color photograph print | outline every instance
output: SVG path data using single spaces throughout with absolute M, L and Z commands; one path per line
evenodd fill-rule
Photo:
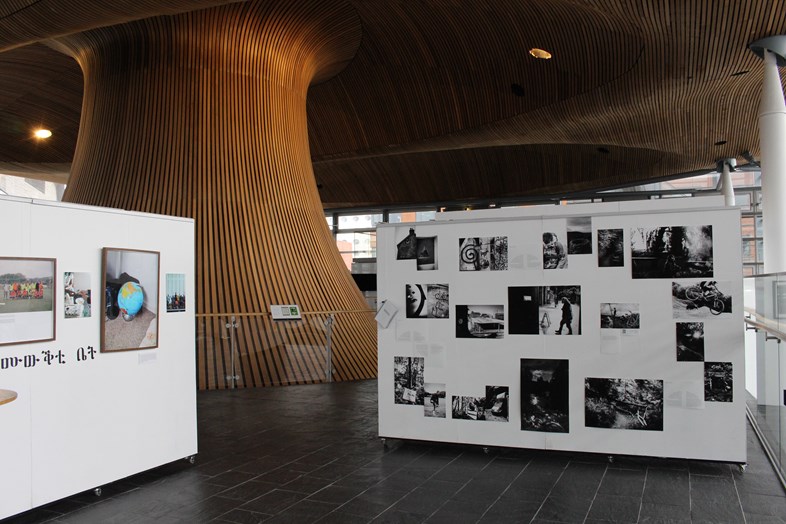
M 663 431 L 663 380 L 595 378 L 585 378 L 585 426 L 600 428 Z
M 520 363 L 521 377 L 521 429 L 527 431 L 569 433 L 569 361 L 565 359 L 521 359 Z
M 728 362 L 704 362 L 704 369 L 705 401 L 712 402 L 733 402 L 733 384 L 732 363 Z
M 508 422 L 509 418 L 508 410 L 509 394 L 509 387 L 505 386 L 486 386 L 486 395 L 482 397 L 452 396 L 452 418 L 456 419 L 486 421 L 501 422 Z
M 458 305 L 456 308 L 456 338 L 477 338 L 486 339 L 503 338 L 505 333 L 504 312 L 504 307 L 501 305 Z
M 598 267 L 624 267 L 624 244 L 623 237 L 624 233 L 622 229 L 599 229 L 597 233 L 598 237 Z
M 579 255 L 592 254 L 592 229 L 590 217 L 573 217 L 566 220 L 567 228 L 568 255 Z
M 696 282 L 676 282 L 672 283 L 672 296 L 673 318 L 708 318 L 719 315 L 732 313 L 732 297 L 729 293 L 732 286 L 731 282 L 702 281 Z
M 449 318 L 449 286 L 446 284 L 406 284 L 406 318 Z
M 394 399 L 395 404 L 415 405 L 424 405 L 424 397 L 425 393 L 424 384 L 425 357 L 408 357 L 396 356 L 394 359 Z
M 543 242 L 543 269 L 564 269 L 568 267 L 567 253 L 563 242 L 559 239 L 557 234 L 552 232 L 544 232 L 542 236 Z
M 700 362 L 704 361 L 705 352 L 704 335 L 704 322 L 676 322 L 676 360 L 680 362 Z
M 424 387 L 424 416 L 429 417 L 442 418 L 446 418 L 446 405 L 447 401 L 446 396 L 446 384 L 426 383 Z
M 603 329 L 640 329 L 640 316 L 638 303 L 601 303 L 600 308 L 600 327 Z
M 87 318 L 91 317 L 91 277 L 89 273 L 81 272 L 64 272 L 64 316 L 66 319 L 81 318 Z
M 497 237 L 481 237 L 459 238 L 459 249 L 460 259 L 459 267 L 460 271 L 496 271 L 508 269 L 508 239 L 504 236 Z
M 713 255 L 712 226 L 674 226 L 672 227 L 638 228 L 631 230 L 632 279 L 658 278 L 713 277 Z
M 103 248 L 103 293 L 101 323 L 101 352 L 147 349 L 158 347 L 159 286 L 159 252 L 113 248 Z
M 166 310 L 168 313 L 173 312 L 186 312 L 185 274 L 178 274 L 166 273 Z
M 54 296 L 56 263 L 56 259 L 0 257 L 0 288 L 2 292 L 2 300 L 0 300 L 0 345 L 55 340 Z
M 437 258 L 437 236 L 432 237 L 417 237 L 417 270 L 434 270 L 438 269 Z
M 581 335 L 581 286 L 529 286 L 527 287 L 508 287 L 509 334 L 576 335 Z

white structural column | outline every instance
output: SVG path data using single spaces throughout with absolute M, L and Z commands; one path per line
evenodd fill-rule
M 721 177 L 721 191 L 724 197 L 724 204 L 728 207 L 732 207 L 736 205 L 734 190 L 731 178 L 731 171 L 736 165 L 736 159 L 730 158 L 718 162 L 722 164 Z
M 759 118 L 760 141 L 761 151 L 763 236 L 765 240 L 764 255 L 764 272 L 769 273 L 786 271 L 786 107 L 778 67 L 778 55 L 765 48 L 763 53 L 764 63 L 764 76 Z

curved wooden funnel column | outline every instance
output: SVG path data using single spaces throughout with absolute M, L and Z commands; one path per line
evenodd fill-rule
M 307 133 L 306 96 L 310 84 L 336 73 L 351 59 L 359 44 L 361 29 L 355 12 L 343 2 L 295 2 L 285 0 L 243 3 L 171 17 L 159 17 L 61 38 L 52 45 L 76 58 L 86 78 L 79 136 L 65 201 L 196 218 L 197 280 L 196 311 L 208 315 L 198 331 L 198 374 L 200 388 L 227 388 L 229 344 L 221 340 L 227 319 L 209 315 L 265 312 L 270 304 L 299 303 L 304 312 L 367 309 L 366 304 L 339 255 L 325 221 L 312 170 Z M 263 315 L 240 317 L 239 336 L 241 387 L 312 381 L 324 376 L 324 355 L 314 348 L 324 345 L 323 317 L 312 316 L 302 329 L 270 324 Z M 333 341 L 335 379 L 346 380 L 373 377 L 376 373 L 376 327 L 369 314 L 340 315 Z

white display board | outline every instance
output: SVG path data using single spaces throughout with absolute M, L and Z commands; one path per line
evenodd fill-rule
M 742 273 L 739 208 L 724 208 L 722 198 L 709 197 L 666 201 L 590 204 L 448 213 L 429 223 L 379 225 L 377 230 L 378 296 L 396 314 L 386 328 L 379 326 L 379 434 L 386 437 L 513 447 L 746 462 Z
M 10 197 L 0 197 L 0 221 L 3 225 L 0 257 L 57 259 L 54 289 L 41 285 L 54 296 L 55 341 L 0 346 L 0 389 L 15 391 L 18 398 L 0 406 L 0 519 L 197 453 L 194 288 L 194 220 Z M 102 247 L 156 251 L 160 253 L 160 270 L 158 278 L 158 310 L 149 314 L 158 316 L 158 348 L 101 354 L 100 335 L 102 311 Z M 185 282 L 186 311 L 167 312 L 166 273 L 184 274 Z M 84 294 L 66 298 L 64 273 L 75 273 L 72 283 L 76 291 L 90 292 L 90 312 L 86 314 Z M 0 321 L 13 322 L 25 313 L 7 314 L 0 307 Z M 154 309 L 151 297 L 145 296 L 146 308 Z M 12 303 L 0 294 L 0 303 Z

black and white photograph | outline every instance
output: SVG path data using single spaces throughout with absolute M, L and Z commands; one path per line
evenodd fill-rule
M 508 269 L 508 238 L 505 236 L 497 236 L 495 237 L 472 237 L 459 239 L 459 271 L 500 271 Z
M 624 267 L 624 244 L 623 237 L 624 233 L 623 229 L 599 229 L 597 233 L 598 239 L 598 267 Z
M 704 371 L 705 401 L 710 402 L 733 402 L 733 385 L 732 362 L 704 362 Z
M 520 363 L 521 373 L 521 429 L 527 431 L 562 433 L 569 433 L 569 361 L 565 359 L 521 359 Z
M 64 272 L 64 316 L 66 319 L 83 318 L 87 318 L 91 317 L 91 303 L 92 299 L 91 280 L 90 274 L 86 272 Z
M 425 388 L 424 387 L 424 379 L 425 357 L 416 357 L 396 356 L 394 359 L 394 382 L 395 404 L 418 405 L 424 405 Z
M 563 243 L 559 238 L 557 234 L 553 232 L 544 232 L 542 236 L 543 242 L 543 269 L 566 269 L 568 265 L 567 251 Z
M 504 306 L 500 305 L 456 305 L 456 338 L 463 338 L 499 339 L 504 337 L 505 330 L 504 315 Z
M 639 309 L 640 307 L 638 303 L 600 303 L 600 325 L 601 329 L 640 329 L 640 314 Z
M 397 260 L 413 260 L 417 258 L 417 237 L 414 228 L 410 228 L 408 234 L 401 240 L 397 244 Z
M 672 286 L 672 296 L 673 318 L 678 319 L 709 318 L 723 314 L 732 314 L 731 282 L 703 281 L 687 281 L 681 282 L 673 281 Z
M 434 270 L 438 269 L 437 258 L 437 236 L 431 237 L 418 237 L 416 242 L 417 248 L 417 270 Z
M 446 395 L 446 384 L 430 383 L 426 383 L 424 387 L 424 398 L 423 402 L 424 408 L 424 416 L 436 418 L 446 418 L 446 404 L 447 400 Z
M 568 255 L 579 255 L 592 254 L 592 228 L 591 217 L 571 217 L 566 220 L 567 230 Z
M 508 287 L 509 334 L 576 335 L 581 335 L 581 286 L 528 286 L 526 287 Z
M 663 431 L 663 380 L 608 378 L 585 378 L 585 426 L 599 428 Z
M 705 353 L 704 336 L 704 322 L 676 322 L 676 360 L 680 362 L 703 362 Z
M 501 422 L 508 422 L 509 418 L 508 410 L 509 396 L 509 386 L 486 386 L 486 395 L 482 397 L 456 396 L 452 396 L 452 418 L 456 419 L 486 421 Z
M 406 284 L 406 318 L 449 318 L 449 286 L 446 284 Z
M 713 277 L 713 243 L 712 226 L 678 226 L 631 229 L 632 279 L 666 278 Z

